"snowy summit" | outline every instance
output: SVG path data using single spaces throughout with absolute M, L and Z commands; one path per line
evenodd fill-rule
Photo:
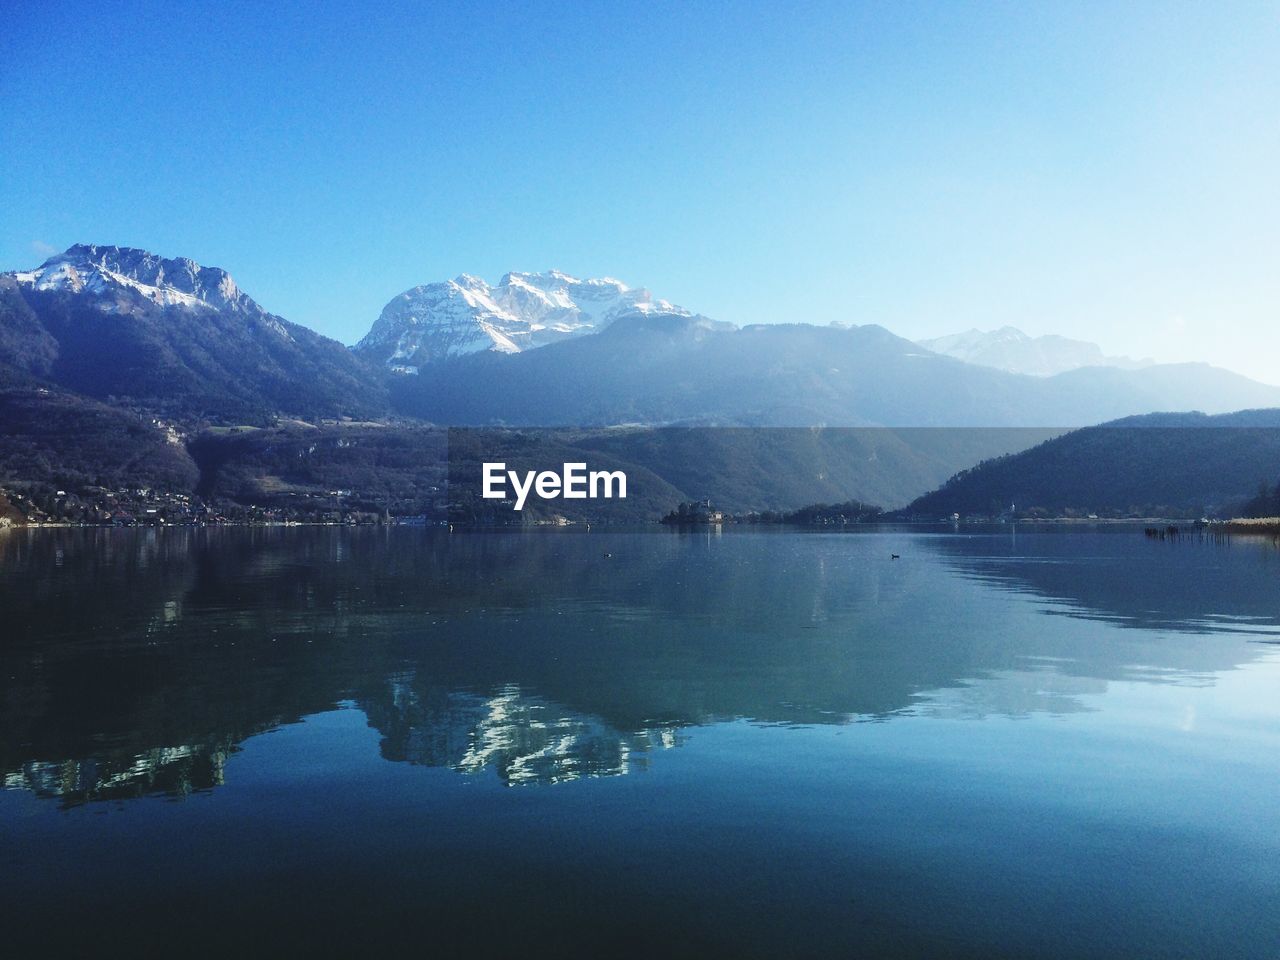
M 132 297 L 118 298 L 123 293 L 138 295 L 158 307 L 181 306 L 257 314 L 264 312 L 253 300 L 240 291 L 229 274 L 218 268 L 202 266 L 187 258 L 164 258 L 140 249 L 90 244 L 77 244 L 47 260 L 37 269 L 12 274 L 16 282 L 40 290 L 92 295 L 104 311 L 127 310 Z
M 354 349 L 387 365 L 394 372 L 416 374 L 419 367 L 433 361 L 486 350 L 513 353 L 601 330 L 623 315 L 656 313 L 692 316 L 689 311 L 611 278 L 579 279 L 554 270 L 541 273 L 508 273 L 495 285 L 465 273 L 453 280 L 414 287 L 389 302 L 367 336 Z

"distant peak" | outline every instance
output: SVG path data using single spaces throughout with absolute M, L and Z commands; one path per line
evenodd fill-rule
M 582 279 L 554 268 L 540 272 L 507 272 L 496 285 L 464 272 L 451 281 L 415 287 L 392 299 L 357 348 L 378 355 L 394 372 L 414 371 L 435 359 L 486 350 L 514 353 L 602 330 L 619 318 L 635 314 L 668 314 L 692 317 L 691 312 L 610 277 Z
M 144 249 L 111 245 L 76 243 L 66 250 L 47 259 L 44 264 L 72 261 L 86 262 L 103 268 L 121 271 L 135 270 L 144 265 L 157 265 L 171 272 L 175 270 L 223 276 L 230 276 L 225 270 L 215 267 L 205 267 L 193 260 L 185 257 L 166 258 Z
M 1127 357 L 1107 357 L 1097 344 L 1056 335 L 1031 336 L 1014 326 L 1006 325 L 988 332 L 974 328 L 962 333 L 919 341 L 919 345 L 934 352 L 970 363 L 1033 376 L 1049 376 L 1084 367 L 1115 367 L 1129 369 L 1150 365 L 1151 361 L 1135 361 Z
M 607 276 L 596 278 L 581 278 L 556 269 L 551 269 L 540 272 L 531 272 L 515 271 L 505 274 L 498 283 L 498 287 L 521 284 L 537 287 L 543 289 L 556 289 L 589 287 L 610 288 L 625 292 L 631 289 L 626 283 L 615 278 Z
M 49 258 L 37 269 L 16 274 L 19 282 L 28 283 L 40 290 L 61 290 L 76 293 L 104 294 L 130 290 L 159 305 L 205 306 L 214 308 L 265 312 L 241 292 L 229 274 L 220 268 L 203 266 L 188 258 L 166 258 L 139 248 L 83 243 L 78 243 Z
M 148 257 L 153 256 L 148 251 L 138 248 L 122 247 L 115 245 L 103 245 L 83 243 L 75 243 L 61 254 L 56 254 L 48 259 L 52 260 L 74 258 L 84 258 L 93 259 L 110 257 L 114 258 L 123 256 L 132 257 Z

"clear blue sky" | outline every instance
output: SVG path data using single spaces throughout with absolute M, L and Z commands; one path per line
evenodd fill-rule
M 1280 345 L 1280 7 L 1278 3 L 810 3 L 464 4 L 53 4 L 8 0 L 0 20 L 0 270 L 31 266 L 77 240 L 137 246 L 224 267 L 265 307 L 349 343 L 363 334 L 388 299 L 409 286 L 470 271 L 493 280 L 512 268 L 615 276 L 704 313 L 741 323 L 786 320 L 877 322 L 911 338 L 1004 324 L 1095 339 L 1109 351 L 1211 361 L 1275 382 Z

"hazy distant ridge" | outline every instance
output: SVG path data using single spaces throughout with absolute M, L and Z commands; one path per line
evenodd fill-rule
M 979 365 L 1035 376 L 1049 376 L 1083 367 L 1108 366 L 1131 370 L 1153 365 L 1154 361 L 1148 358 L 1137 360 L 1127 357 L 1106 356 L 1098 344 L 1055 335 L 1030 336 L 1010 325 L 986 333 L 976 329 L 936 338 L 917 341 L 921 346 L 934 352 Z

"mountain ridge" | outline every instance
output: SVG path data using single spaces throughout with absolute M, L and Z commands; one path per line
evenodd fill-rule
M 79 244 L 32 270 L 0 274 L 0 387 L 16 426 L 0 439 L 6 480 L 117 486 L 135 466 L 140 488 L 157 476 L 187 477 L 227 454 L 226 490 L 327 503 L 328 492 L 369 484 L 368 506 L 386 496 L 406 505 L 431 498 L 432 474 L 411 467 L 428 426 L 561 427 L 591 430 L 591 449 L 680 482 L 672 486 L 691 496 L 715 492 L 737 506 L 799 507 L 806 496 L 832 502 L 858 497 L 891 506 L 906 502 L 980 458 L 1012 452 L 1062 430 L 1158 410 L 1280 408 L 1280 390 L 1207 365 L 1158 365 L 1133 371 L 1093 365 L 1043 378 L 1004 372 L 936 354 L 876 324 L 842 327 L 793 322 L 736 326 L 689 311 L 612 280 L 582 281 L 561 273 L 506 274 L 503 304 L 525 296 L 518 315 L 493 299 L 493 286 L 465 275 L 450 286 L 451 296 L 470 291 L 528 326 L 529 338 L 518 351 L 495 350 L 493 337 L 424 364 L 417 375 L 397 374 L 377 355 L 347 347 L 265 310 L 220 269 L 130 248 Z M 674 427 L 864 427 L 863 433 L 823 432 L 818 438 L 715 433 L 689 440 L 656 431 Z M 734 471 L 733 481 L 716 487 L 704 466 Z M 251 441 L 217 441 L 247 428 L 268 428 Z M 463 297 L 463 327 L 474 331 L 472 304 Z M 107 450 L 99 436 L 119 438 L 120 450 Z M 46 408 L 53 431 L 40 427 Z M 540 449 L 560 450 L 555 437 Z
M 511 355 L 469 354 L 436 365 L 430 377 L 403 378 L 392 384 L 393 406 L 410 415 L 454 425 L 596 426 L 629 423 L 779 426 L 1077 427 L 1138 413 L 1201 408 L 1214 412 L 1280 405 L 1280 390 L 1204 364 L 1167 365 L 1129 372 L 1112 368 L 1082 368 L 1044 379 L 990 369 L 932 353 L 876 324 L 842 327 L 779 323 L 734 327 L 689 316 L 624 317 L 603 332 Z
M 32 270 L 0 274 L 0 384 L 47 385 L 189 421 L 262 423 L 276 417 L 382 419 L 400 416 L 453 425 L 595 426 L 630 423 L 777 426 L 1023 426 L 1068 428 L 1158 410 L 1202 409 L 1215 413 L 1250 407 L 1280 406 L 1280 390 L 1205 364 L 1155 365 L 1132 370 L 1092 365 L 1042 377 L 1010 373 L 936 354 L 875 324 L 821 327 L 800 322 L 737 326 L 708 318 L 610 278 L 583 280 L 558 271 L 506 274 L 496 286 L 469 275 L 402 293 L 353 350 L 269 312 L 238 288 L 228 272 L 183 258 L 166 258 L 135 248 L 78 243 Z M 417 290 L 459 311 L 438 330 L 439 312 L 418 315 Z
M 265 312 L 250 298 L 241 292 L 229 274 L 220 268 L 203 266 L 187 258 L 165 258 L 137 248 L 89 244 L 75 244 L 62 253 L 50 257 L 34 270 L 13 272 L 17 284 L 29 284 L 39 291 L 66 290 L 77 293 L 87 289 L 103 292 L 112 284 L 131 287 L 158 305 L 180 304 L 190 306 L 202 305 L 214 309 L 229 309 L 244 312 Z
M 991 516 L 1004 513 L 1019 516 L 1160 516 L 1197 518 L 1206 514 L 1229 514 L 1257 490 L 1260 482 L 1272 482 L 1280 472 L 1280 409 L 1254 409 L 1213 416 L 1202 412 L 1151 414 L 1127 417 L 1066 433 L 1019 452 L 984 461 L 953 476 L 939 488 L 916 499 L 900 512 L 901 516 L 934 519 L 953 514 Z
M 1034 376 L 1050 376 L 1087 366 L 1108 366 L 1131 370 L 1153 365 L 1151 358 L 1136 360 L 1126 357 L 1106 356 L 1098 344 L 1054 334 L 1032 337 L 1012 325 L 991 331 L 982 331 L 975 328 L 960 333 L 916 341 L 919 345 L 934 352 L 979 365 Z
M 654 296 L 645 288 L 632 288 L 613 278 L 579 279 L 554 269 L 540 273 L 508 272 L 495 286 L 466 273 L 452 280 L 415 286 L 391 299 L 366 335 L 352 348 L 358 353 L 369 356 L 397 374 L 415 374 L 429 363 L 480 351 L 515 353 L 603 330 L 622 315 L 655 313 L 692 317 L 691 312 Z
M 368 365 L 338 342 L 267 311 L 239 289 L 228 272 L 183 258 L 164 258 L 136 248 L 77 244 L 32 270 L 0 274 L 0 381 L 54 386 L 102 401 L 123 403 L 181 419 L 256 422 L 278 414 L 321 417 L 385 415 L 385 390 Z

